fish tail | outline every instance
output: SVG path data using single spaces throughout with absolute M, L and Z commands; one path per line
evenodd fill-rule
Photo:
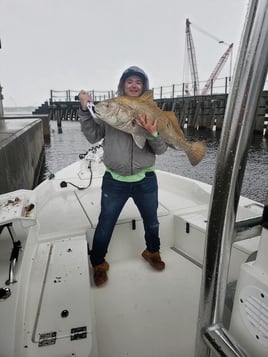
M 192 165 L 193 166 L 197 165 L 203 158 L 204 157 L 206 152 L 206 148 L 204 142 L 198 141 L 200 142 L 195 142 L 191 143 L 191 145 L 190 149 L 186 151 L 186 153 Z

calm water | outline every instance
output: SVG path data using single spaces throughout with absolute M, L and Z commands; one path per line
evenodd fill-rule
M 62 122 L 62 134 L 58 133 L 57 126 L 55 121 L 50 121 L 51 133 L 50 143 L 47 143 L 45 147 L 46 156 L 45 167 L 45 176 L 49 172 L 55 172 L 76 161 L 79 160 L 79 154 L 84 153 L 89 149 L 90 145 L 81 132 L 79 122 L 67 121 Z M 219 145 L 219 133 L 212 132 L 207 134 L 196 134 L 195 139 L 205 140 L 207 147 L 207 152 L 206 156 L 198 166 L 192 167 L 187 158 L 184 152 L 170 149 L 164 154 L 157 157 L 156 167 L 159 169 L 195 179 L 211 184 L 213 183 L 218 145 Z M 242 188 L 242 194 L 247 197 L 254 199 L 262 203 L 264 203 L 268 189 L 268 181 L 267 177 L 268 165 L 268 140 L 258 136 L 254 136 L 251 147 L 250 147 L 245 175 Z

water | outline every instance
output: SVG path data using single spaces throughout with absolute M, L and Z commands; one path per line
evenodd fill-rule
M 80 128 L 80 123 L 76 121 L 62 121 L 62 134 L 58 133 L 57 124 L 54 120 L 50 122 L 51 130 L 51 134 L 50 143 L 46 143 L 45 148 L 45 176 L 50 172 L 55 172 L 76 161 L 79 160 L 79 154 L 84 153 L 90 148 L 90 144 L 83 135 Z M 195 167 L 191 166 L 184 152 L 170 149 L 164 154 L 157 157 L 156 166 L 159 169 L 195 179 L 211 184 L 213 183 L 214 177 L 218 146 L 219 146 L 220 133 L 212 132 L 194 135 L 194 140 L 205 140 L 207 147 L 207 154 L 200 164 Z M 264 204 L 268 188 L 267 176 L 268 162 L 268 140 L 259 136 L 254 136 L 249 151 L 247 164 L 241 194 L 255 200 Z M 190 132 L 186 137 L 191 138 Z

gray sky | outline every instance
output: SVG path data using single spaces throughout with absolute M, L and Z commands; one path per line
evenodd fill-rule
M 184 79 L 185 45 L 185 22 L 188 17 L 193 24 L 192 29 L 200 81 L 206 81 L 227 47 L 217 42 L 213 36 L 228 43 L 234 42 L 233 63 L 234 65 L 249 0 L 167 0 L 161 1 L 153 0 L 0 0 L 0 36 L 2 44 L 0 51 L 0 80 L 4 94 L 4 106 L 16 106 L 39 105 L 49 98 L 50 90 L 77 90 L 82 89 L 115 90 L 122 71 L 130 65 L 139 65 L 149 76 L 151 88 L 182 83 Z M 230 66 L 226 63 L 219 77 L 229 76 Z M 206 31 L 207 35 L 196 29 L 194 25 Z

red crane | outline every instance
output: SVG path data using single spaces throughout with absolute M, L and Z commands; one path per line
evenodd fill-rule
M 199 81 L 197 65 L 196 57 L 193 39 L 190 26 L 191 22 L 186 18 L 186 40 L 188 57 L 193 85 L 193 89 L 194 95 L 199 95 Z M 201 92 L 201 96 L 207 94 L 216 78 L 217 78 L 228 58 L 232 52 L 233 47 L 233 43 L 229 45 L 228 44 L 228 48 L 221 57 L 211 74 L 209 78 Z M 226 44 L 224 41 L 220 40 L 213 36 L 210 36 L 217 40 L 218 43 L 222 43 Z M 209 35 L 206 31 L 201 31 L 203 32 Z
M 224 53 L 218 62 L 216 66 L 210 76 L 204 87 L 201 92 L 201 95 L 206 95 L 211 87 L 213 83 L 213 81 L 217 78 L 223 67 L 228 58 L 232 51 L 233 47 L 233 43 L 231 44 L 230 44 L 228 48 Z

